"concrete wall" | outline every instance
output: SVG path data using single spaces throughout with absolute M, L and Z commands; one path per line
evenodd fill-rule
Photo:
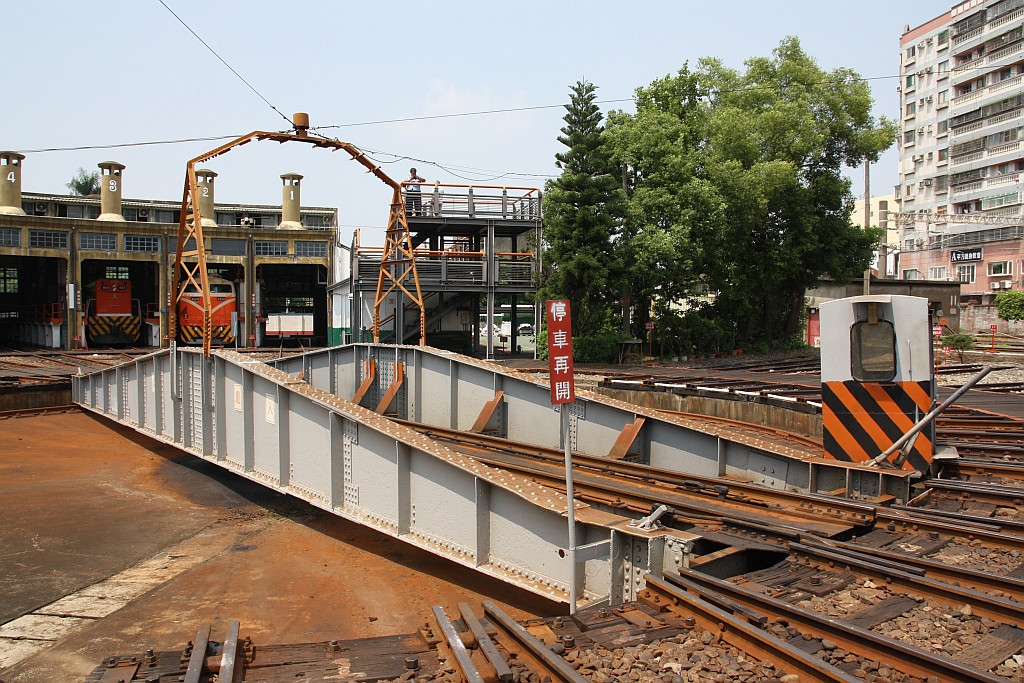
M 613 398 L 649 408 L 688 412 L 769 426 L 801 435 L 818 438 L 822 438 L 822 419 L 820 414 L 811 414 L 753 402 L 681 395 L 668 392 L 624 390 L 597 387 L 594 392 Z
M 996 324 L 998 332 L 1016 335 L 1024 335 L 1024 321 L 1008 321 L 999 319 L 997 307 L 993 304 L 984 305 L 980 304 L 971 304 L 961 308 L 961 331 L 965 333 L 982 332 L 989 333 L 991 325 Z

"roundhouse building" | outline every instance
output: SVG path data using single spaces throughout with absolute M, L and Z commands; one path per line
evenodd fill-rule
M 98 280 L 129 280 L 133 307 L 141 321 L 138 346 L 167 346 L 173 269 L 181 201 L 121 199 L 126 168 L 117 162 L 100 162 L 101 195 L 83 196 L 56 195 L 22 192 L 23 155 L 0 151 L 0 346 L 76 349 L 88 344 L 82 291 Z M 302 175 L 283 174 L 283 204 L 271 205 L 214 203 L 215 172 L 203 169 L 198 172 L 202 195 L 203 227 L 209 274 L 234 282 L 239 303 L 236 324 L 238 346 L 252 346 L 278 340 L 265 338 L 267 317 L 279 313 L 301 313 L 314 329 L 304 331 L 309 344 L 326 345 L 331 317 L 326 285 L 346 279 L 349 262 L 348 247 L 337 242 L 337 208 L 300 206 L 299 194 Z

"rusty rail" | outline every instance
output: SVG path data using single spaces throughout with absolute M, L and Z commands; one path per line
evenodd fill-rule
M 563 683 L 590 683 L 569 664 L 498 607 L 488 600 L 484 600 L 482 604 L 485 614 L 505 637 L 504 643 L 516 646 L 525 657 L 536 669 L 542 680 L 547 676 Z
M 679 574 L 665 573 L 665 582 L 673 584 L 702 599 L 724 598 L 761 613 L 773 621 L 783 621 L 803 632 L 831 640 L 843 649 L 878 661 L 898 663 L 901 671 L 924 680 L 934 676 L 942 683 L 964 683 L 970 681 L 981 683 L 1007 683 L 1005 678 L 968 666 L 860 627 L 854 626 L 746 588 L 690 570 L 682 569 Z
M 837 682 L 850 683 L 860 680 L 772 636 L 757 625 L 751 623 L 752 610 L 744 610 L 736 602 L 723 598 L 717 598 L 708 590 L 697 596 L 666 581 L 649 576 L 646 578 L 647 588 L 641 595 L 641 601 L 654 608 L 674 612 L 685 618 L 691 618 L 703 629 L 717 634 L 718 639 L 752 656 L 773 662 L 776 666 L 798 675 L 800 681 L 823 683 Z M 737 616 L 737 612 L 745 616 Z M 763 621 L 763 617 L 755 620 Z

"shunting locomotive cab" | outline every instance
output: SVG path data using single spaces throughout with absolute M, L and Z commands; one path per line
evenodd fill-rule
M 927 298 L 893 295 L 853 297 L 831 301 L 820 305 L 823 435 L 825 456 L 833 459 L 856 462 L 871 461 L 887 449 L 931 409 L 935 395 L 929 304 Z M 890 462 L 905 469 L 927 473 L 934 454 L 934 428 L 933 423 L 913 441 L 912 447 L 903 454 L 898 452 L 889 458 Z
M 138 300 L 132 298 L 132 284 L 130 280 L 122 279 L 99 279 L 84 287 L 84 327 L 88 345 L 133 345 L 139 343 L 141 331 L 141 312 Z
M 212 306 L 212 344 L 226 346 L 235 344 L 236 336 L 235 328 L 238 324 L 235 285 L 229 280 L 211 275 L 208 279 Z M 178 325 L 180 342 L 187 344 L 202 344 L 203 334 L 203 310 L 202 295 L 193 283 L 187 283 L 184 294 L 178 302 Z

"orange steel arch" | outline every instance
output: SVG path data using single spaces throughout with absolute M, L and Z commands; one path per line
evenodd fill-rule
M 385 173 L 360 150 L 349 143 L 308 134 L 308 116 L 297 113 L 294 132 L 254 131 L 190 160 L 187 166 L 179 225 L 172 289 L 174 298 L 170 311 L 169 336 L 172 341 L 177 337 L 177 307 L 187 284 L 191 283 L 201 292 L 204 313 L 203 336 L 203 355 L 210 356 L 212 329 L 212 312 L 195 166 L 252 141 L 272 140 L 281 143 L 293 141 L 308 143 L 321 148 L 346 151 L 380 180 L 393 189 L 393 194 L 376 291 L 373 319 L 374 341 L 379 343 L 380 307 L 385 298 L 396 289 L 401 289 L 420 309 L 420 346 L 425 345 L 425 312 L 401 185 Z M 411 292 L 401 281 L 412 275 L 415 293 Z M 195 248 L 184 251 L 187 241 L 194 238 Z M 185 258 L 194 259 L 194 263 L 186 263 Z M 396 330 L 400 343 L 402 333 Z M 184 282 L 179 281 L 183 273 L 185 277 Z

